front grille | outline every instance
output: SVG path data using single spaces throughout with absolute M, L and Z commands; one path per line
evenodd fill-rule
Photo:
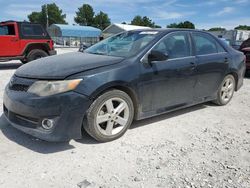
M 8 86 L 10 90 L 22 92 L 27 92 L 29 88 L 36 80 L 30 79 L 21 78 L 14 75 L 11 79 L 9 83 L 9 86 Z
M 23 92 L 27 92 L 29 88 L 29 86 L 28 85 L 16 84 L 12 84 L 14 85 L 10 85 L 9 88 L 11 90 Z
M 4 107 L 4 112 L 6 117 L 12 122 L 19 125 L 30 128 L 35 128 L 39 125 L 39 121 L 40 122 L 38 118 L 29 117 L 18 114 L 15 113 L 7 109 L 5 105 Z

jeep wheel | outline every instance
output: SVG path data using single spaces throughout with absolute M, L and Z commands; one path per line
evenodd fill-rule
M 31 51 L 28 53 L 26 60 L 27 59 L 26 63 L 27 62 L 28 62 L 38 59 L 45 57 L 49 56 L 48 55 L 45 51 L 39 49 L 36 49 Z

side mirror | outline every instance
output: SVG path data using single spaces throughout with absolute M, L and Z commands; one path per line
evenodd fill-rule
M 153 61 L 164 61 L 168 59 L 168 55 L 166 52 L 165 54 L 159 51 L 153 50 L 148 54 L 148 60 L 151 64 Z

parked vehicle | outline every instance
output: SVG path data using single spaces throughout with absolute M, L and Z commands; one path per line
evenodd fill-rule
M 246 40 L 241 44 L 241 45 L 239 49 L 239 50 L 245 54 L 246 58 L 246 69 L 249 70 L 250 70 L 250 38 Z
M 242 30 L 226 30 L 224 31 L 209 31 L 209 33 L 210 33 L 218 37 L 218 38 L 222 38 L 226 39 L 229 43 L 234 49 L 239 50 L 240 47 L 243 41 L 247 40 L 250 36 L 250 31 Z
M 242 48 L 241 51 L 245 54 L 246 58 L 246 68 L 248 72 L 250 69 L 250 47 L 245 47 L 247 48 Z
M 14 74 L 5 90 L 4 97 L 4 115 L 13 126 L 22 131 L 44 140 L 53 141 L 58 141 L 81 138 L 84 129 L 95 139 L 102 142 L 110 141 L 118 138 L 124 134 L 134 120 L 139 120 L 175 110 L 210 101 L 220 105 L 226 105 L 232 99 L 234 92 L 239 90 L 243 84 L 243 79 L 245 71 L 245 56 L 240 52 L 235 50 L 209 33 L 193 30 L 170 29 L 160 30 L 153 30 L 138 30 L 125 32 L 106 39 L 90 47 L 84 51 L 55 56 L 41 60 L 37 60 L 21 67 Z
M 241 50 L 241 49 L 245 48 L 250 47 L 250 38 L 248 38 L 248 39 L 244 41 L 241 45 L 239 49 Z
M 92 45 L 88 43 L 81 43 L 80 45 L 79 52 L 85 52 L 83 51 Z
M 54 49 L 53 42 L 45 29 L 39 24 L 35 24 L 27 22 L 5 21 L 7 22 L 0 22 L 0 39 L 1 43 L 0 48 L 0 61 L 20 60 L 24 63 L 37 59 L 51 55 L 55 55 L 57 53 Z

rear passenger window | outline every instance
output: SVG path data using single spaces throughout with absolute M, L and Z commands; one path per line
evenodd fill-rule
M 46 34 L 44 30 L 41 25 L 31 24 L 22 24 L 22 34 L 25 36 L 45 36 Z
M 208 35 L 202 34 L 193 33 L 193 37 L 195 45 L 196 53 L 196 55 L 205 55 L 210 54 L 217 53 L 217 49 L 216 42 L 213 38 Z
M 168 54 L 169 59 L 179 58 L 186 57 L 190 56 L 190 52 L 189 41 L 188 35 L 185 33 L 174 33 L 168 35 L 160 42 L 155 46 L 153 50 L 159 51 L 165 54 Z

